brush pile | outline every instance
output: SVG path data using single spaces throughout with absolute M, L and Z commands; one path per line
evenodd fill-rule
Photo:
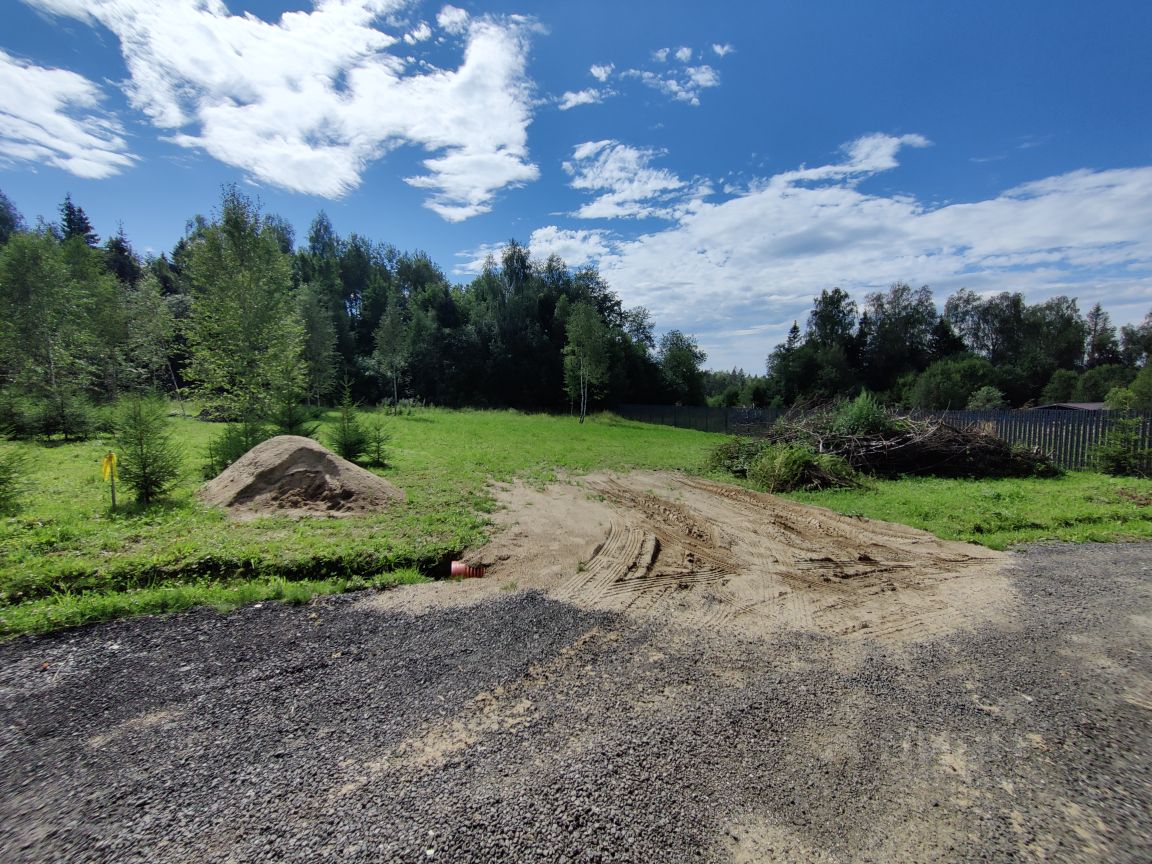
M 890 414 L 867 393 L 855 400 L 824 409 L 795 411 L 781 417 L 769 432 L 768 440 L 777 444 L 803 444 L 820 453 L 838 456 L 859 472 L 877 476 L 924 475 L 946 477 L 978 477 L 982 478 L 1052 476 L 1061 472 L 1041 450 L 1012 445 L 978 425 L 961 428 L 933 418 L 920 419 Z

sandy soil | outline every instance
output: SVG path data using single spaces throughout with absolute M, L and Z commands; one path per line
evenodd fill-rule
M 237 518 L 251 518 L 267 514 L 305 516 L 328 515 L 333 516 L 366 514 L 386 508 L 404 499 L 404 493 L 384 479 L 338 456 L 311 439 L 299 436 L 276 436 L 254 447 L 198 491 L 199 497 L 207 503 L 227 508 Z
M 687 627 L 732 629 L 755 636 L 792 628 L 842 636 L 915 641 L 1005 616 L 1014 596 L 1002 569 L 1007 556 L 973 545 L 945 541 L 910 527 L 850 516 L 727 485 L 671 473 L 639 472 L 621 476 L 595 475 L 539 489 L 519 483 L 498 489 L 500 531 L 489 544 L 466 555 L 467 562 L 486 566 L 485 579 L 435 583 L 414 590 L 380 595 L 369 602 L 381 608 L 419 610 L 438 605 L 470 604 L 510 589 L 539 589 L 557 599 L 587 608 L 674 621 Z

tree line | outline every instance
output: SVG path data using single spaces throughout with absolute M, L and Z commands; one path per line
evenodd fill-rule
M 452 284 L 424 252 L 405 252 L 355 233 L 342 238 L 322 211 L 298 245 L 291 225 L 232 187 L 226 187 L 211 217 L 195 216 L 171 251 L 148 257 L 137 255 L 123 229 L 102 244 L 83 209 L 66 196 L 57 221 L 28 226 L 10 200 L 0 192 L 0 424 L 19 434 L 82 434 L 90 408 L 138 392 L 194 393 L 210 416 L 228 420 L 258 419 L 289 430 L 297 425 L 302 406 L 326 406 L 342 393 L 370 405 L 411 399 L 439 405 L 585 411 L 591 406 L 629 401 L 702 403 L 704 399 L 703 353 L 692 336 L 673 330 L 656 339 L 652 318 L 644 307 L 626 308 L 593 266 L 572 269 L 556 256 L 534 261 L 524 247 L 512 240 L 467 284 Z
M 1070 402 L 1108 402 L 1111 407 L 1152 410 L 1152 311 L 1138 324 L 1116 328 L 1099 302 L 1082 314 L 1075 298 L 1060 296 L 1030 305 L 1018 291 L 982 296 L 963 288 L 947 298 L 941 313 L 929 288 L 896 283 L 886 291 L 869 294 L 860 307 L 839 287 L 823 291 L 815 298 L 803 329 L 794 321 L 785 340 L 768 354 L 764 376 L 752 376 L 741 370 L 706 373 L 705 385 L 711 404 L 786 407 L 872 392 L 891 405 L 921 409 L 986 409 Z

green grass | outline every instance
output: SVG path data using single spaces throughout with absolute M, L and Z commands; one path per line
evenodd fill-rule
M 298 597 L 396 581 L 389 574 L 430 573 L 448 557 L 485 539 L 493 506 L 486 484 L 518 477 L 540 484 L 555 479 L 558 473 L 639 467 L 700 469 L 714 438 L 702 433 L 634 423 L 608 415 L 595 416 L 582 425 L 569 418 L 494 411 L 451 411 L 427 409 L 414 414 L 388 418 L 390 467 L 379 472 L 407 493 L 407 505 L 374 516 L 298 520 L 273 516 L 239 523 L 195 501 L 207 441 L 222 427 L 194 420 L 172 419 L 174 431 L 185 447 L 186 476 L 168 499 L 145 511 L 123 503 L 115 514 L 99 466 L 110 444 L 102 440 L 50 446 L 15 444 L 28 458 L 28 491 L 20 514 L 0 521 L 0 636 L 47 630 L 127 615 L 283 597 L 286 591 Z
M 708 454 L 721 436 L 621 420 L 611 415 L 593 416 L 583 426 L 570 418 L 496 411 L 426 410 L 389 419 L 389 467 L 379 472 L 407 493 L 407 504 L 377 515 L 336 519 L 262 518 L 238 523 L 195 500 L 206 443 L 221 427 L 193 420 L 172 419 L 173 428 L 186 450 L 186 476 L 169 498 L 145 511 L 124 504 L 113 514 L 99 468 L 109 442 L 15 446 L 26 455 L 30 474 L 24 509 L 17 516 L 0 518 L 0 637 L 54 629 L 134 614 L 179 610 L 203 604 L 226 608 L 267 599 L 301 602 L 312 596 L 368 586 L 382 587 L 424 579 L 449 557 L 486 539 L 494 503 L 487 490 L 489 482 L 519 478 L 542 485 L 565 473 L 642 468 L 704 472 Z M 1097 541 L 1152 537 L 1152 481 L 1119 479 L 1084 472 L 1057 479 L 974 481 L 915 479 L 873 482 L 867 489 L 798 494 L 789 497 L 849 513 L 911 524 L 947 538 L 973 541 L 998 549 L 1015 543 L 1048 540 Z
M 1002 550 L 1014 544 L 1048 541 L 1095 542 L 1152 538 L 1152 480 L 1113 477 L 1089 472 L 1070 472 L 1063 477 L 1046 479 L 960 480 L 921 478 L 870 481 L 868 488 L 791 494 L 786 497 L 843 512 L 915 526 L 947 539 L 967 541 Z

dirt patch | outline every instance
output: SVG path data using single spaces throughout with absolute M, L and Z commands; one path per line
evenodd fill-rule
M 978 546 L 946 541 L 910 527 L 850 516 L 703 479 L 665 473 L 639 472 L 624 476 L 595 475 L 542 490 L 520 485 L 499 488 L 501 530 L 489 544 L 468 556 L 470 562 L 487 566 L 485 580 L 441 584 L 380 596 L 379 605 L 413 610 L 443 604 L 470 604 L 503 591 L 533 588 L 586 608 L 653 616 L 700 628 L 733 628 L 761 635 L 783 629 L 799 629 L 846 636 L 915 640 L 973 625 L 1007 610 L 1013 595 L 1001 571 L 1007 556 Z
M 207 503 L 228 508 L 237 515 L 250 517 L 271 512 L 292 515 L 357 515 L 378 511 L 404 500 L 404 493 L 382 478 L 338 456 L 311 439 L 298 436 L 277 436 L 254 447 L 218 476 L 200 488 L 199 497 Z

